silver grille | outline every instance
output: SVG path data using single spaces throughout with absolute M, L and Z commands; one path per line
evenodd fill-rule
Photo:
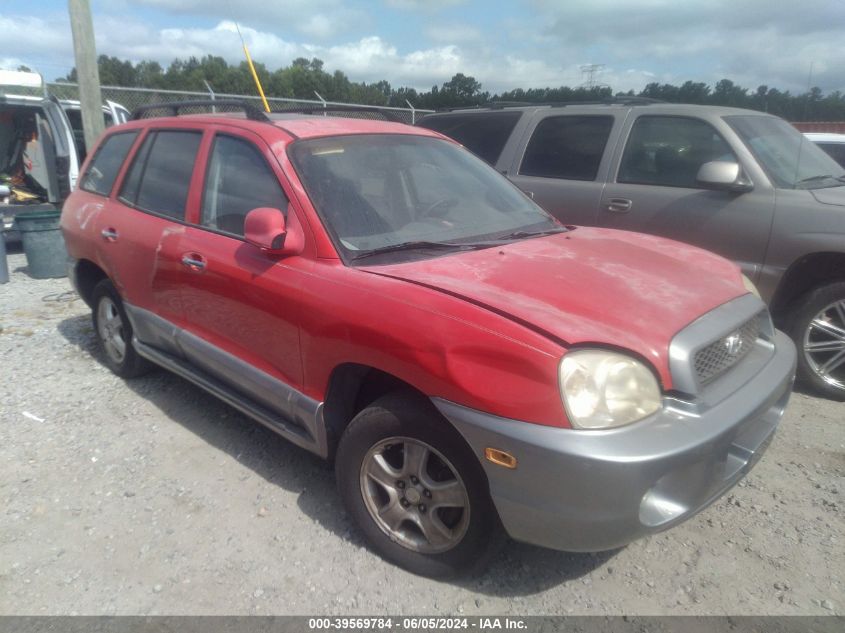
M 743 359 L 751 350 L 760 334 L 760 316 L 759 314 L 749 320 L 738 329 L 709 344 L 695 353 L 694 364 L 696 375 L 701 385 L 708 384 Z

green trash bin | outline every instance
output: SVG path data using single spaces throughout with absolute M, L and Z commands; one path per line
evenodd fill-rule
M 27 262 L 30 276 L 37 279 L 66 277 L 68 256 L 60 227 L 60 210 L 48 210 L 46 211 L 23 212 L 16 215 L 15 221 L 18 229 L 21 233 L 23 247 Z

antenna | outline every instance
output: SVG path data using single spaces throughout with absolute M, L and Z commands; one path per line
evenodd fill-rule
M 236 29 L 240 38 L 249 68 L 255 82 L 266 112 L 270 112 L 271 111 L 260 82 L 259 78 L 255 69 L 247 46 L 239 28 L 239 24 L 235 22 Z

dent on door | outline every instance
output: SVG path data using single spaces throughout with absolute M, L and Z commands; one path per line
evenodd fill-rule
M 151 273 L 147 283 L 150 294 L 146 305 L 127 304 L 127 311 L 131 318 L 136 336 L 141 342 L 171 354 L 183 356 L 177 340 L 177 335 L 180 328 L 184 326 L 184 314 L 180 289 L 182 264 L 179 260 L 184 232 L 184 226 L 176 225 L 164 229 L 154 251 L 154 258 L 149 269 Z

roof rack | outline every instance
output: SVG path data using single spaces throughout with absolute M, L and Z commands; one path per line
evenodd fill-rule
M 600 100 L 582 101 L 538 102 L 494 101 L 486 104 L 470 106 L 462 106 L 438 109 L 437 112 L 451 112 L 455 111 L 483 109 L 496 110 L 519 107 L 560 107 L 586 105 L 646 105 L 662 103 L 667 103 L 664 101 L 647 97 L 631 96 L 619 96 Z
M 246 101 L 230 99 L 222 99 L 220 100 L 194 100 L 170 102 L 165 102 L 154 104 L 140 106 L 134 109 L 131 116 L 131 120 L 138 120 L 143 118 L 146 113 L 156 110 L 169 110 L 172 116 L 177 116 L 182 108 L 201 107 L 232 107 L 241 109 L 249 120 L 272 123 L 267 114 Z
M 517 101 L 493 101 L 486 105 L 491 109 L 502 109 L 510 107 L 527 107 L 532 106 L 538 104 L 535 102 Z
M 167 110 L 171 116 L 177 116 L 183 108 L 207 107 L 218 107 L 237 108 L 243 111 L 248 119 L 257 121 L 273 123 L 269 115 L 249 102 L 235 99 L 218 99 L 214 100 L 193 100 L 168 102 L 139 106 L 132 112 L 131 120 L 143 119 L 148 112 L 158 110 Z M 361 106 L 340 104 L 334 105 L 311 105 L 288 107 L 272 112 L 272 114 L 326 114 L 334 112 L 353 112 L 376 113 L 381 115 L 388 121 L 400 123 L 405 123 L 402 119 L 392 112 L 371 106 Z
M 331 104 L 325 106 L 319 105 L 315 105 L 287 107 L 274 111 L 274 114 L 285 114 L 289 113 L 304 114 L 316 114 L 336 112 L 363 112 L 376 113 L 384 116 L 386 120 L 399 123 L 404 123 L 403 120 L 391 111 L 371 106 L 363 106 L 339 104 L 335 105 Z

